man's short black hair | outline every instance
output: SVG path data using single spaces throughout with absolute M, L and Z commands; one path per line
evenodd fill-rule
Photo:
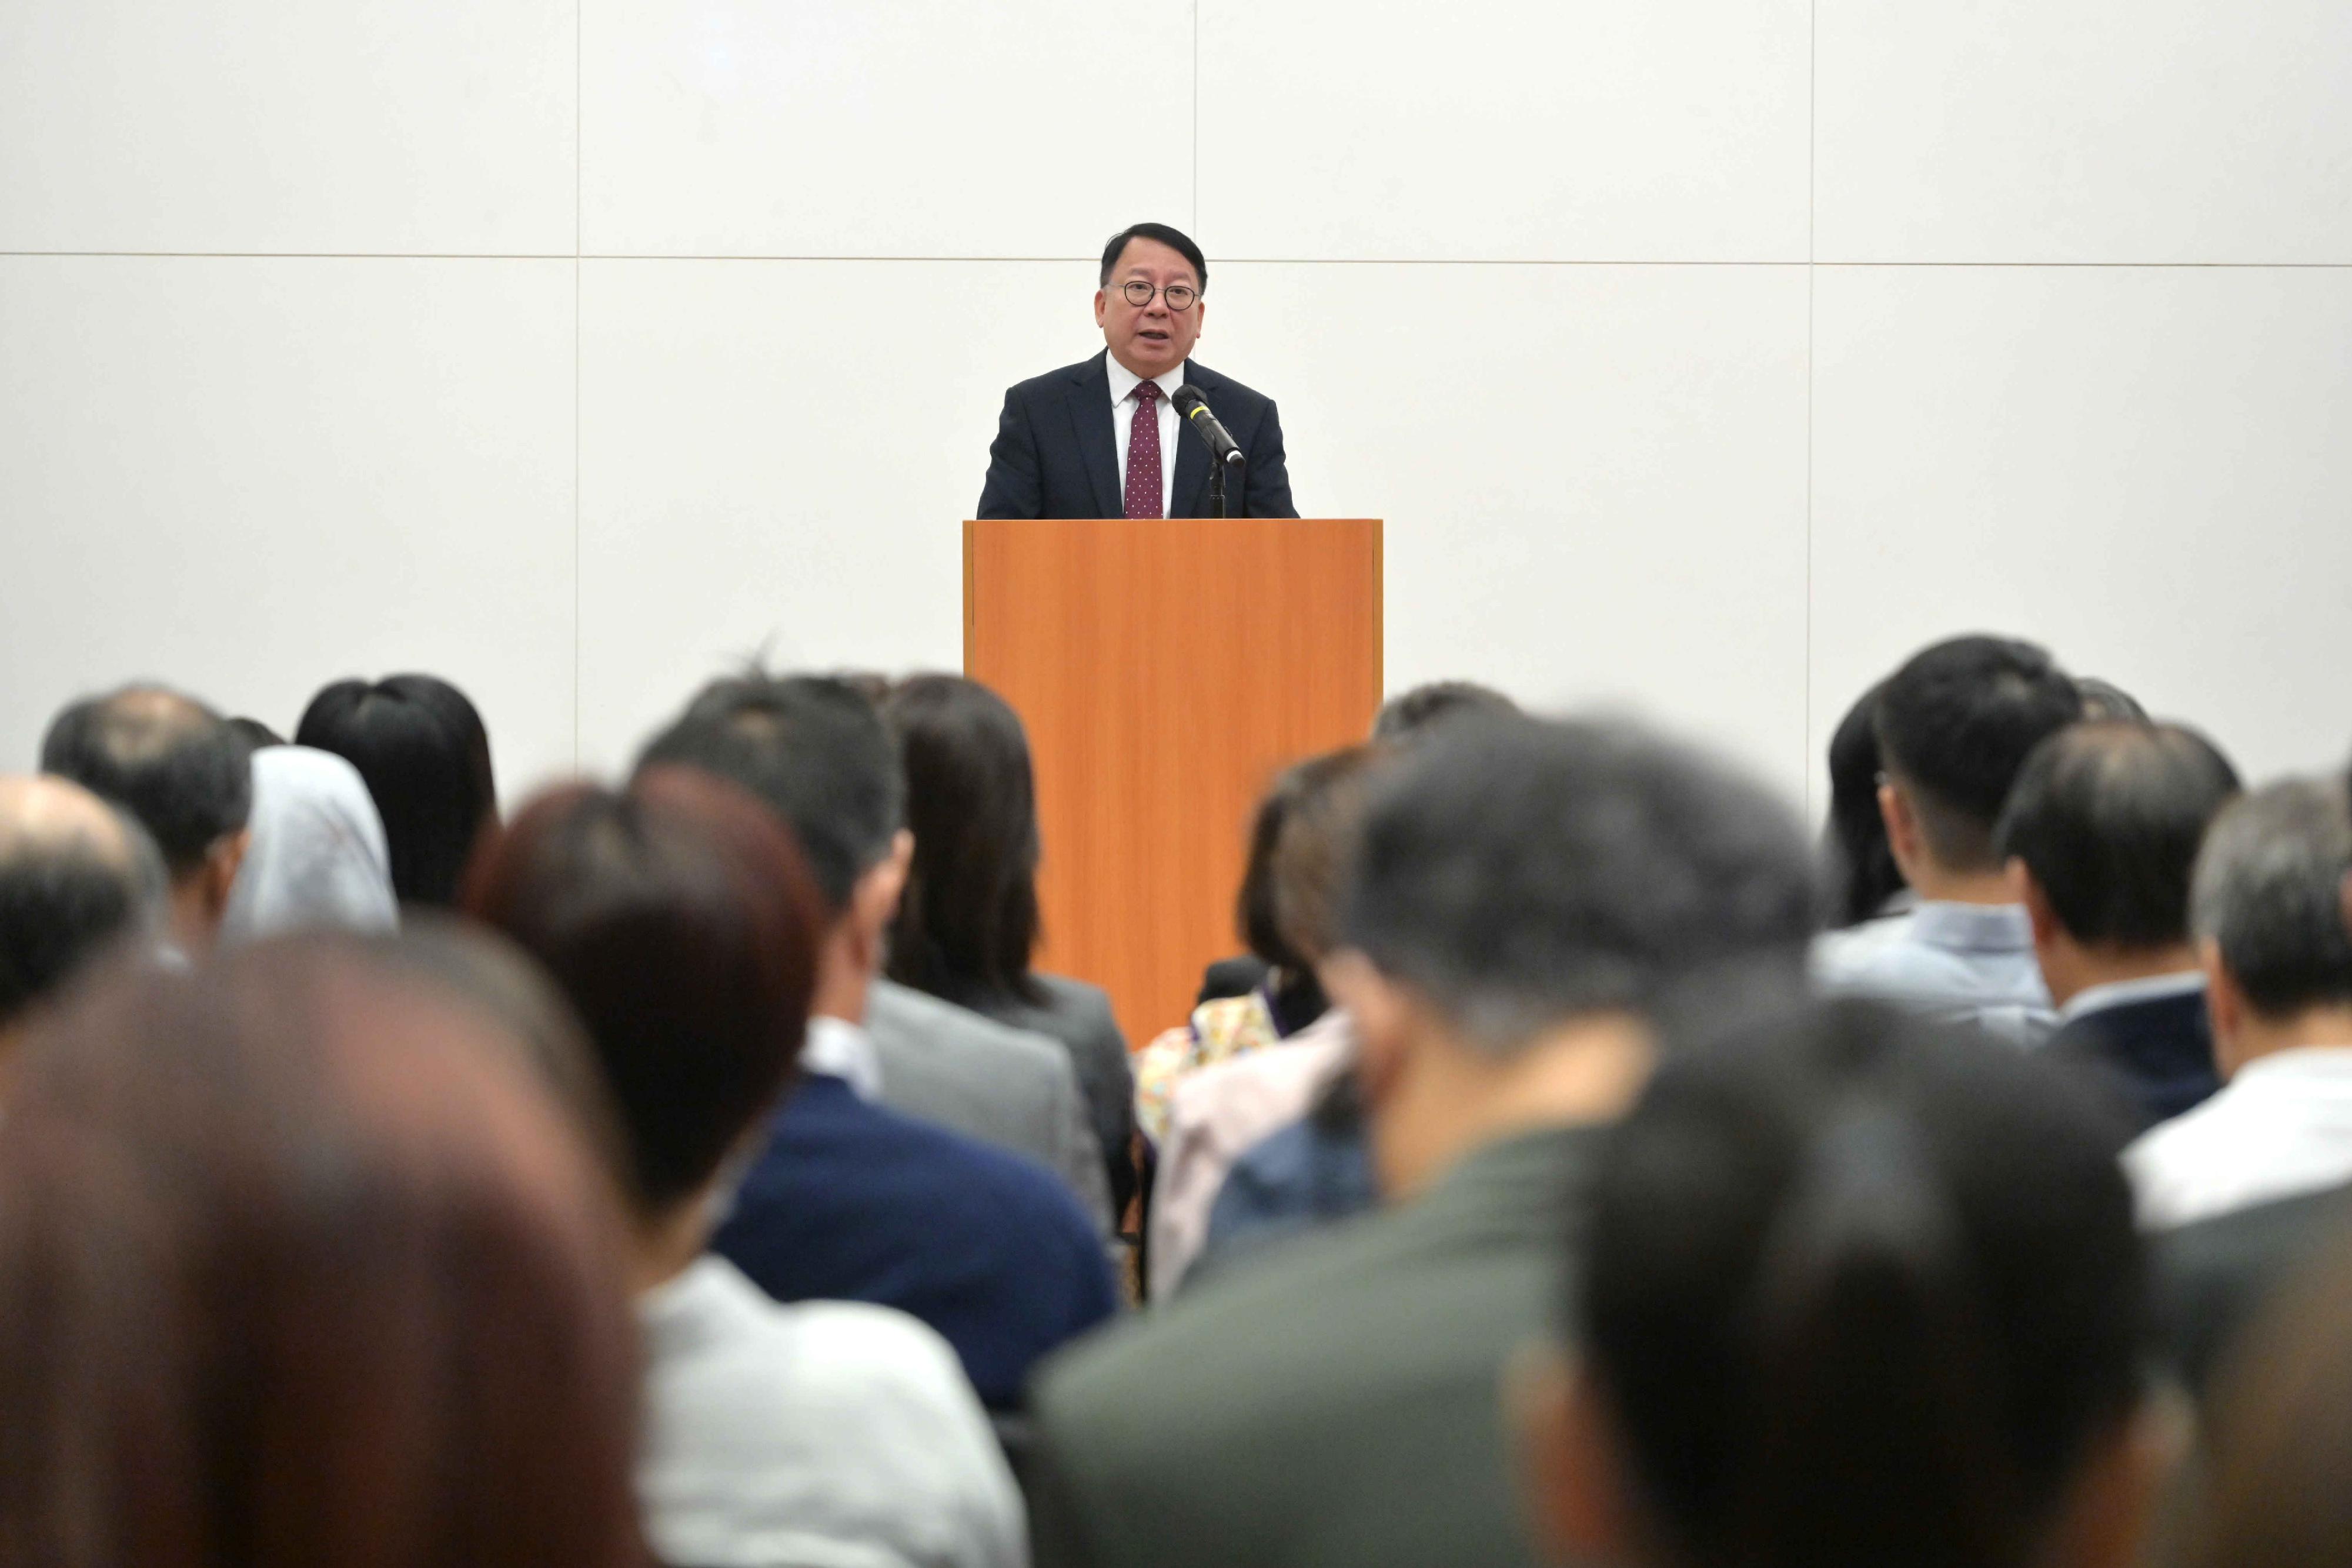
M 68 779 L 127 810 L 150 834 L 174 880 L 196 871 L 216 842 L 245 829 L 252 806 L 248 747 L 211 707 L 184 695 L 155 685 L 133 685 L 107 695 L 79 700 L 57 716 L 43 740 L 41 771 Z
M 1467 681 L 1449 680 L 1423 684 L 1387 698 L 1376 715 L 1371 733 L 1374 741 L 1395 744 L 1417 737 L 1432 727 L 1466 718 L 1507 716 L 1522 711 L 1509 696 L 1488 686 Z
M 1994 829 L 2017 775 L 2037 744 L 2082 716 L 2083 700 L 2075 685 L 2044 649 L 2022 641 L 1972 634 L 1942 642 L 1916 653 L 1881 687 L 1875 719 L 1883 768 L 1906 789 L 1928 850 L 1941 865 L 1958 873 L 1998 870 Z
M 2234 767 L 2209 739 L 2186 727 L 2112 721 L 2075 725 L 2044 740 L 2030 756 L 2011 791 L 1995 834 L 2000 854 L 2022 861 L 2069 936 L 2083 944 L 2148 950 L 2188 940 L 2189 892 L 2196 859 L 2208 825 L 2242 786 Z
M 1170 225 L 1155 223 L 1134 224 L 1112 236 L 1105 247 L 1101 258 L 1098 285 L 1107 287 L 1119 258 L 1130 241 L 1139 238 L 1160 243 L 1178 252 L 1193 269 L 1200 290 L 1204 294 L 1207 281 L 1207 267 L 1202 251 L 1189 236 Z
M 1624 723 L 1549 722 L 1523 717 L 1469 720 L 1446 727 L 1402 758 L 1372 785 L 1340 936 L 1384 972 L 1416 988 L 1475 1043 L 1504 1053 L 1572 1017 L 1622 1009 L 1653 1011 L 1670 992 L 1707 973 L 1759 966 L 1797 972 L 1817 908 L 1811 859 L 1796 815 L 1768 791 L 1710 758 Z
M 639 769 L 662 763 L 693 767 L 734 783 L 764 802 L 796 836 L 824 895 L 835 914 L 846 908 L 858 879 L 887 857 L 905 815 L 905 779 L 898 752 L 875 706 L 846 679 L 809 675 L 772 676 L 756 669 L 705 685 L 678 719 L 646 744 L 636 763 Z

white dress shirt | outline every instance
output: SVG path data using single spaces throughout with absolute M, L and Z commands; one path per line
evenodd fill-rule
M 875 1102 L 882 1098 L 883 1083 L 879 1057 L 870 1038 L 860 1026 L 837 1018 L 819 1015 L 810 1018 L 799 1064 L 804 1071 L 824 1073 L 845 1080 L 862 1101 Z
M 2352 1047 L 2309 1047 L 2269 1053 L 2243 1065 L 2221 1091 L 2197 1107 L 2147 1132 L 2126 1150 L 2123 1160 L 2135 1188 L 2142 1228 L 2167 1228 L 2250 1207 L 2352 1182 Z
M 663 1561 L 708 1568 L 1021 1568 L 1028 1559 L 1022 1502 L 998 1443 L 950 1346 L 930 1328 L 893 1308 L 850 1302 L 775 1303 L 726 1260 L 709 1254 L 638 1301 L 646 1350 L 645 1421 L 636 1476 L 649 1542 Z
M 1112 419 L 1121 496 L 1125 494 L 1136 390 L 1142 381 L 1106 350 L 1106 361 L 1113 413 Z M 1185 383 L 1184 366 L 1181 365 L 1154 380 L 1162 394 L 1158 402 L 1161 455 L 1161 517 L 1171 515 L 1180 421 L 1171 402 L 1172 394 Z

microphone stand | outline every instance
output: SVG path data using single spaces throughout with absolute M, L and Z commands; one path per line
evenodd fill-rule
M 1211 497 L 1213 507 L 1213 516 L 1221 519 L 1229 517 L 1225 485 L 1226 464 L 1213 461 Z

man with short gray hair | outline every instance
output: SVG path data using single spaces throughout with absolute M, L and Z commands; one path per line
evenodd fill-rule
M 2352 801 L 2341 779 L 2279 782 L 2242 800 L 2217 819 L 2200 854 L 2192 894 L 2192 925 L 2206 974 L 2217 1063 L 2227 1085 L 2202 1106 L 2143 1135 L 2126 1154 L 2145 1228 L 2163 1229 L 2352 1181 L 2352 936 L 2343 919 L 2342 887 L 2352 868 Z
M 1792 811 L 1719 763 L 1629 726 L 1496 718 L 1450 725 L 1371 784 L 1339 926 L 1341 950 L 1320 968 L 1354 1023 L 1376 1166 L 1391 1209 L 1252 1261 L 1169 1304 L 1139 1328 L 1079 1346 L 1049 1365 L 1034 1389 L 1034 1540 L 1040 1564 L 1131 1568 L 1444 1563 L 1466 1568 L 1533 1563 L 1505 1459 L 1501 1375 L 1517 1344 L 1544 1327 L 1556 1292 L 1561 1202 L 1575 1203 L 1606 1130 L 1637 1094 L 1664 1032 L 1657 1020 L 1696 987 L 1727 974 L 1794 993 L 1814 912 L 1808 844 Z
M 61 988 L 91 958 L 116 941 L 158 925 L 164 889 L 161 862 L 143 833 L 101 800 L 72 782 L 58 778 L 0 777 L 0 1055 L 34 1007 Z

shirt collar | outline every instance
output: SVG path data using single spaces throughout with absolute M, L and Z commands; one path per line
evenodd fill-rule
M 2091 986 L 2074 995 L 2059 1010 L 2061 1022 L 2070 1022 L 2088 1013 L 2134 1004 L 2201 993 L 2206 983 L 2202 970 L 2190 970 Z
M 1986 905 L 1924 900 L 1909 915 L 1909 939 L 1925 945 L 1959 951 L 2030 954 L 2032 950 L 2031 923 L 2022 904 Z
M 833 1076 L 845 1082 L 861 1100 L 877 1101 L 882 1093 L 882 1073 L 879 1057 L 869 1036 L 862 1028 L 845 1019 L 822 1015 L 811 1017 L 800 1061 L 803 1071 Z
M 1105 359 L 1112 404 L 1116 406 L 1124 402 L 1131 396 L 1142 379 L 1129 370 L 1106 350 Z M 1184 384 L 1187 364 L 1181 364 L 1171 371 L 1153 379 L 1165 397 L 1172 398 L 1173 393 Z

